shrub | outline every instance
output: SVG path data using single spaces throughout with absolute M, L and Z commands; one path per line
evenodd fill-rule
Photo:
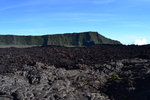
M 117 74 L 115 74 L 110 77 L 114 79 L 120 78 L 119 77 L 119 75 Z

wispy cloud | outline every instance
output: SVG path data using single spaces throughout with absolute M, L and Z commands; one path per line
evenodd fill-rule
M 49 5 L 53 4 L 57 4 L 55 5 L 59 4 L 59 5 L 63 4 L 67 5 L 65 4 L 72 4 L 81 3 L 85 3 L 88 1 L 82 0 L 33 0 L 28 3 L 31 5 L 36 5 L 47 4 L 51 4 Z
M 125 35 L 124 37 L 128 39 L 130 38 L 131 39 L 144 38 L 141 36 L 129 35 Z
M 150 0 L 125 0 L 125 2 L 129 5 L 131 5 L 127 7 L 135 7 L 144 6 L 150 4 Z
M 20 23 L 24 23 L 35 22 L 39 21 L 39 18 L 14 18 L 16 19 L 11 20 L 13 19 L 8 19 L 3 21 L 2 19 L 1 24 L 9 24 L 16 23 L 14 24 Z
M 15 35 L 21 35 L 21 34 L 24 34 L 24 35 L 33 35 L 31 33 L 36 33 L 36 35 L 38 35 L 38 32 L 37 31 L 41 32 L 41 33 L 39 33 L 40 35 L 42 32 L 49 32 L 49 28 L 21 28 L 21 29 L 7 29 L 7 30 L 0 30 L 0 35 L 8 35 L 9 34 L 9 35 L 12 35 L 15 34 Z M 30 33 L 30 32 L 32 32 Z
M 150 4 L 150 0 L 130 0 L 128 1 L 139 2 L 149 2 Z
M 102 17 L 106 16 L 104 17 L 109 16 L 116 16 L 112 14 L 105 14 L 91 13 L 79 13 L 73 12 L 75 13 L 69 12 L 61 12 L 59 13 L 54 13 L 53 16 L 59 16 L 57 15 L 62 16 L 66 16 L 70 17 L 75 16 L 80 16 L 78 17 L 83 16 L 88 16 L 86 17 L 90 16 L 94 16 L 93 17 L 95 16 L 98 17 Z
M 82 0 L 78 1 L 80 0 L 28 0 L 24 1 L 21 3 L 17 3 L 19 2 L 15 3 L 15 6 L 14 4 L 10 4 L 10 5 L 3 8 L 0 8 L 0 12 L 1 11 L 7 10 L 20 7 L 28 6 L 32 6 L 45 5 L 60 5 L 75 4 L 82 3 L 86 3 L 86 2 Z
M 86 19 L 81 21 L 88 22 L 101 22 L 110 21 L 108 20 L 96 19 Z
M 21 5 L 9 6 L 10 7 L 1 8 L 0 11 L 9 10 L 10 9 L 17 8 L 23 6 L 23 4 Z
M 55 13 L 51 15 L 47 15 L 47 16 L 51 16 L 53 19 L 58 21 L 59 20 L 66 20 L 70 21 L 83 22 L 99 22 L 106 21 L 110 21 L 112 20 L 108 17 L 114 16 L 116 15 L 108 14 L 104 14 L 90 13 L 71 13 L 63 12 L 61 13 Z M 56 16 L 61 16 L 61 18 L 59 17 Z
M 119 21 L 115 23 L 118 23 L 120 27 L 138 27 L 145 26 L 142 22 L 132 21 Z
M 113 0 L 94 0 L 93 3 L 96 4 L 107 4 L 115 1 Z
M 26 0 L 25 2 L 19 3 L 18 2 L 16 3 L 14 4 L 16 5 L 12 4 L 13 5 L 10 4 L 9 6 L 2 8 L 0 8 L 0 11 L 3 11 L 11 9 L 16 8 L 27 6 L 32 6 L 36 5 L 47 4 L 54 3 L 55 0 L 50 0 L 52 1 L 46 0 Z

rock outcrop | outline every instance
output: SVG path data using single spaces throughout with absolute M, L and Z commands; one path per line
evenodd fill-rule
M 150 60 L 136 58 L 134 59 L 125 59 L 101 65 L 97 64 L 92 66 L 81 64 L 76 65 L 81 69 L 67 70 L 63 68 L 57 68 L 54 66 L 48 66 L 42 63 L 36 62 L 35 66 L 24 65 L 22 70 L 19 70 L 12 73 L 8 73 L 2 74 L 0 76 L 0 99 L 3 100 L 149 100 L 150 98 L 149 94 L 150 92 Z

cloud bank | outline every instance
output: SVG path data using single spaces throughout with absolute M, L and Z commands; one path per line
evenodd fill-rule
M 142 40 L 138 39 L 137 38 L 134 42 L 135 45 L 146 45 L 147 43 L 147 41 L 144 37 Z

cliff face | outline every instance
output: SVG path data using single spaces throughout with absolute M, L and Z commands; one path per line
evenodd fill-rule
M 105 37 L 101 35 L 97 32 L 84 32 L 82 33 L 71 33 L 61 34 L 51 35 L 35 36 L 23 36 L 7 35 L 0 35 L 0 45 L 53 45 L 70 46 L 89 46 L 97 44 L 122 44 L 118 41 L 112 40 Z

